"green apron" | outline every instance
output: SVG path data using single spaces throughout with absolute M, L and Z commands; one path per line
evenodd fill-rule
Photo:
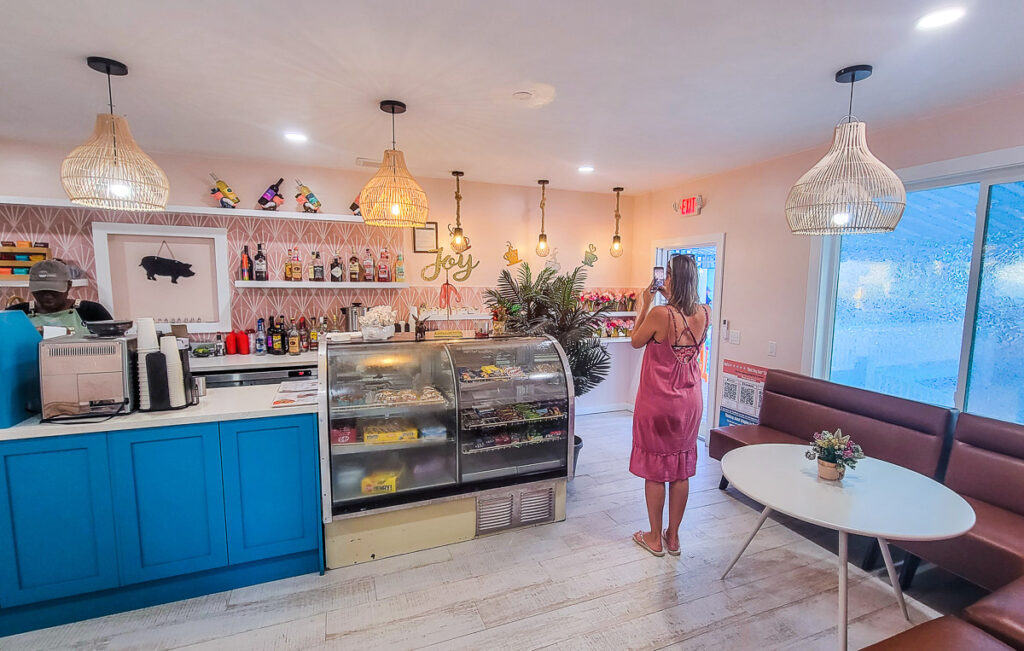
M 30 320 L 36 328 L 41 330 L 43 326 L 52 326 L 66 328 L 70 330 L 70 334 L 77 336 L 82 336 L 90 333 L 76 310 L 80 302 L 76 301 L 73 308 L 52 313 L 36 313 L 34 302 L 30 302 L 28 315 Z

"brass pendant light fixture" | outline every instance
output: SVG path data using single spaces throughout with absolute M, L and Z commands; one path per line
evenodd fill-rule
M 451 232 L 452 239 L 450 245 L 452 250 L 457 253 L 462 253 L 467 250 L 470 246 L 469 240 L 464 234 L 461 224 L 461 218 L 460 209 L 462 197 L 460 190 L 460 179 L 465 173 L 461 171 L 451 171 L 452 176 L 455 177 L 456 183 L 455 197 L 456 203 L 456 221 L 454 229 Z
M 60 175 L 63 188 L 72 203 L 80 205 L 105 209 L 135 211 L 157 211 L 165 209 L 169 193 L 168 179 L 163 171 L 134 141 L 126 119 L 113 113 L 111 76 L 127 76 L 127 66 L 120 62 L 102 57 L 89 56 L 87 60 L 88 67 L 107 75 L 109 113 L 97 114 L 93 134 L 86 142 L 72 150 L 62 161 Z
M 359 196 L 360 211 L 366 224 L 374 226 L 397 227 L 420 227 L 425 225 L 429 214 L 429 203 L 425 192 L 412 176 L 405 164 L 403 153 L 396 149 L 395 134 L 395 115 L 406 112 L 406 104 L 396 100 L 385 100 L 379 103 L 381 110 L 392 115 L 392 148 L 385 151 L 380 168 L 364 187 Z
M 865 123 L 856 120 L 852 113 L 854 83 L 871 76 L 871 65 L 856 65 L 837 71 L 835 82 L 851 84 L 848 116 L 835 128 L 833 143 L 826 155 L 798 180 L 789 192 L 785 209 L 789 227 L 794 234 L 831 235 L 890 232 L 895 229 L 903 213 L 906 201 L 905 187 L 897 175 L 869 151 L 866 140 Z
M 543 179 L 536 182 L 541 185 L 542 191 L 542 195 L 540 203 L 541 215 L 541 229 L 535 251 L 538 256 L 545 257 L 549 254 L 550 250 L 548 245 L 547 236 L 545 232 L 545 218 L 546 196 L 546 186 L 550 181 Z
M 611 256 L 617 258 L 622 256 L 623 252 L 623 248 L 619 231 L 619 225 L 621 217 L 620 212 L 620 195 L 624 188 L 622 187 L 616 187 L 612 189 L 616 196 L 616 204 L 614 216 L 615 220 L 615 232 L 612 239 L 612 243 L 609 251 Z

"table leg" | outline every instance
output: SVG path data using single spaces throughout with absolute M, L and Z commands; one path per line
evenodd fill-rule
M 903 615 L 908 622 L 910 621 L 909 615 L 900 584 L 892 559 L 888 543 L 886 539 L 879 537 L 877 540 L 881 550 L 884 559 L 887 572 L 895 593 L 897 601 Z
M 762 512 L 755 526 L 748 536 L 744 543 L 723 573 L 721 577 L 724 580 L 727 575 L 742 555 L 766 520 L 771 513 L 771 509 L 766 506 Z
M 842 651 L 846 651 L 847 647 L 848 601 L 848 533 L 840 530 L 838 546 L 839 558 L 838 578 L 839 584 L 839 596 L 837 630 L 838 634 L 838 648 Z

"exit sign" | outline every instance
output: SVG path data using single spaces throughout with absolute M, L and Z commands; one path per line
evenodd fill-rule
M 703 206 L 703 201 L 700 195 L 693 196 L 681 199 L 673 204 L 673 210 L 682 216 L 690 216 L 699 215 Z

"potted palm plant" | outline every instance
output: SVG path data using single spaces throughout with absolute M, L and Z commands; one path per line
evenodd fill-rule
M 509 334 L 547 334 L 556 339 L 565 352 L 573 380 L 575 398 L 584 395 L 606 379 L 610 368 L 610 355 L 604 345 L 596 335 L 597 328 L 606 317 L 609 307 L 604 303 L 598 303 L 593 310 L 581 300 L 586 278 L 586 271 L 582 266 L 559 276 L 552 268 L 545 268 L 535 275 L 525 261 L 519 267 L 516 278 L 506 269 L 500 274 L 496 288 L 487 290 L 485 302 L 490 310 L 503 310 L 507 313 L 506 330 Z M 576 435 L 574 442 L 576 449 L 574 464 L 582 447 L 582 439 Z

